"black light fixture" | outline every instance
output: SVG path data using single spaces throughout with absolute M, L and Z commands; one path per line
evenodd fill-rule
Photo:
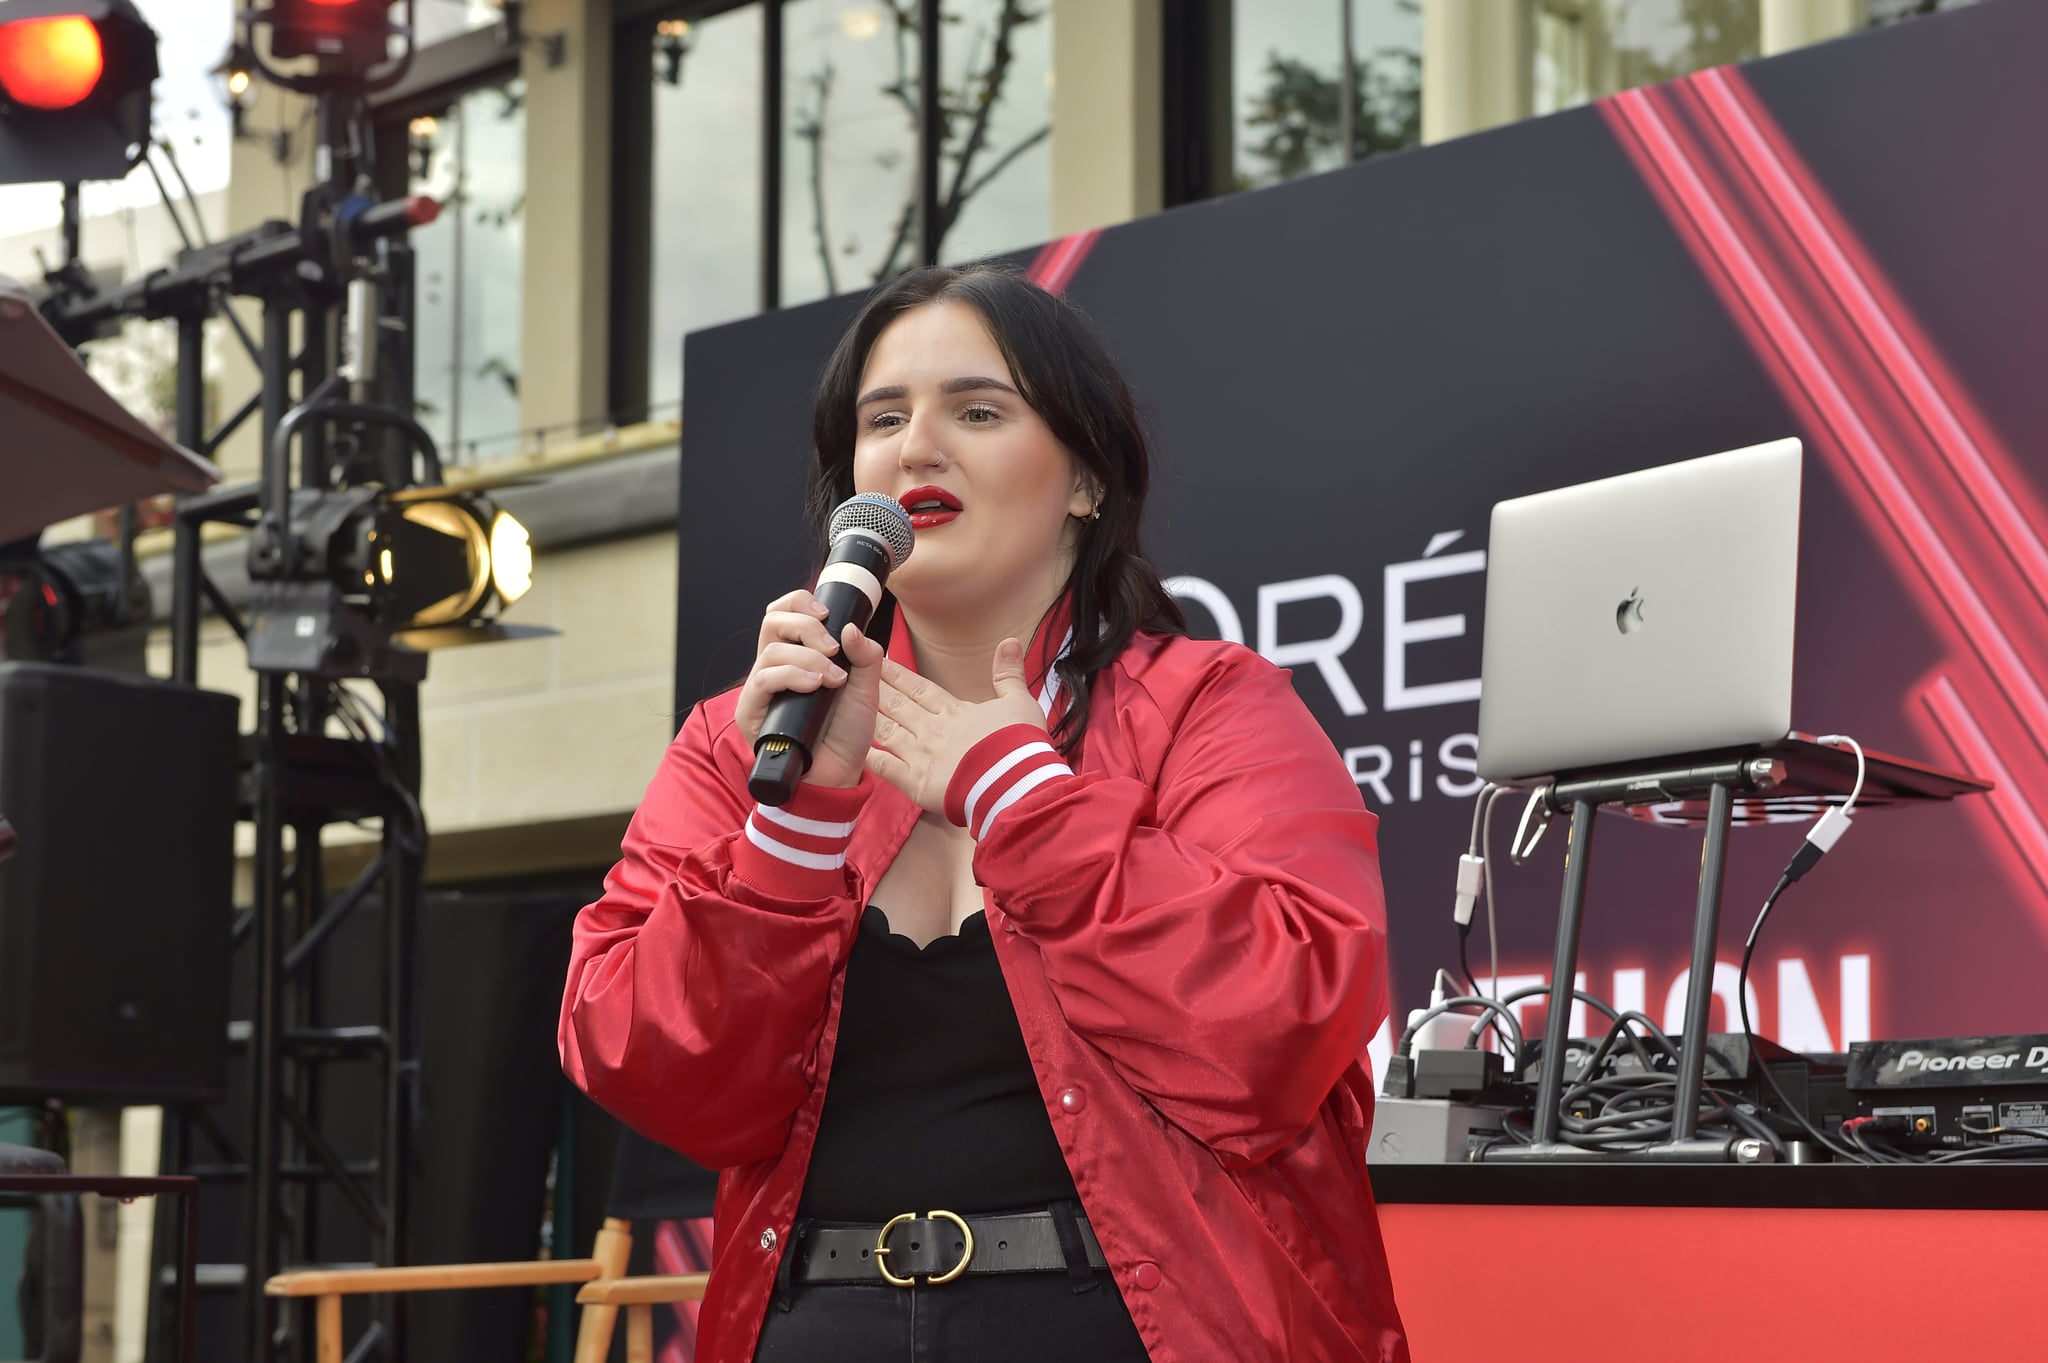
M 525 0 L 497 0 L 500 16 L 497 27 L 498 40 L 506 46 L 523 49 L 531 44 L 540 46 L 547 69 L 557 69 L 565 62 L 567 34 L 561 31 L 538 35 L 530 35 L 525 32 L 524 18 Z
M 271 25 L 270 54 L 279 59 L 308 56 L 340 59 L 351 67 L 368 68 L 387 59 L 389 40 L 394 34 L 389 15 L 393 0 L 269 0 L 268 6 L 254 17 Z
M 504 624 L 497 616 L 532 586 L 532 553 L 525 528 L 484 494 L 436 486 L 393 491 L 372 487 L 327 491 L 301 490 L 292 494 L 289 539 L 260 528 L 250 548 L 252 587 L 248 645 L 253 670 L 416 681 L 424 676 L 427 649 L 549 634 L 545 628 Z
M 254 89 L 254 62 L 249 52 L 237 40 L 210 73 L 218 84 L 223 104 L 230 113 L 232 135 L 238 139 L 245 137 L 244 117 L 253 99 Z
M 662 60 L 661 79 L 670 86 L 680 85 L 683 61 L 691 49 L 689 21 L 681 19 L 665 19 L 656 25 L 655 51 Z
M 439 120 L 433 115 L 421 115 L 410 119 L 408 126 L 408 149 L 410 157 L 410 169 L 413 180 L 426 182 L 430 177 L 439 129 Z
M 141 671 L 145 628 L 151 617 L 151 595 L 146 581 L 125 562 L 118 544 L 92 539 L 37 548 L 31 540 L 0 548 L 0 660 L 84 664 L 120 670 Z
M 149 138 L 151 86 L 159 73 L 155 35 L 129 0 L 7 0 L 0 4 L 0 183 L 123 179 L 144 154 Z

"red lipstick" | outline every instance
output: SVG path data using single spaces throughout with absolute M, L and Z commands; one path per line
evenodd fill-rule
M 940 487 L 928 485 L 914 488 L 900 495 L 898 500 L 910 517 L 913 530 L 920 533 L 948 523 L 957 518 L 962 509 L 961 503 L 955 495 Z

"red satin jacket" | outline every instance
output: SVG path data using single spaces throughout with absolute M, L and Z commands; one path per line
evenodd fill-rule
M 1365 1164 L 1373 1094 L 1359 1059 L 1385 1011 L 1383 902 L 1374 817 L 1283 671 L 1238 645 L 1141 635 L 1096 681 L 1078 770 L 986 742 L 968 759 L 985 779 L 956 781 L 954 805 L 974 786 L 975 865 L 998 957 L 1054 1130 L 1125 1302 L 1155 1363 L 1407 1360 Z M 565 1071 L 599 1103 L 638 1130 L 722 1172 L 716 1201 L 714 1266 L 699 1328 L 703 1363 L 750 1361 L 791 1231 L 831 1071 L 844 973 L 864 904 L 922 812 L 896 789 L 872 778 L 845 792 L 806 787 L 782 810 L 756 810 L 744 789 L 753 754 L 734 724 L 735 691 L 693 709 L 632 822 L 602 898 L 579 916 L 559 1036 Z M 1044 640 L 1034 641 L 1034 690 L 1044 673 Z

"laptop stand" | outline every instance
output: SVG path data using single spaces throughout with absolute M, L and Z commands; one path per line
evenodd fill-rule
M 1572 816 L 1530 1143 L 1494 1146 L 1485 1161 L 1754 1163 L 1769 1157 L 1753 1136 L 1701 1137 L 1698 1132 L 1728 836 L 1737 823 L 1837 803 L 1851 791 L 1856 767 L 1851 755 L 1797 733 L 1771 747 L 1674 759 L 1652 766 L 1620 767 L 1559 777 L 1541 790 L 1550 809 Z M 1587 1149 L 1558 1139 L 1572 998 L 1596 813 L 1610 804 L 1659 823 L 1704 823 L 1705 839 L 1694 919 L 1692 948 L 1669 1140 L 1631 1149 Z M 1989 782 L 1869 751 L 1859 809 L 1904 800 L 1946 799 L 1990 789 Z

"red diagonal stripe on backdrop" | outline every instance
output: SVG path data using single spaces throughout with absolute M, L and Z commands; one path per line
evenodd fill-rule
M 1690 84 L 1711 111 L 1717 127 L 1736 145 L 1743 167 L 1753 176 L 1811 263 L 1914 412 L 1938 452 L 1999 538 L 2037 601 L 2048 607 L 2048 550 L 2040 530 L 2048 518 L 2023 472 L 1965 392 L 1762 105 L 1751 86 L 1734 70 L 1719 69 L 1702 73 Z
M 1631 91 L 1601 104 L 1610 125 L 1824 459 L 1839 477 L 1902 581 L 1948 646 L 1952 661 L 1919 690 L 1923 709 L 1914 718 L 1947 743 L 1967 767 L 2000 781 L 1990 799 L 1971 802 L 2019 887 L 2048 891 L 2048 836 L 2033 811 L 2048 794 L 2048 698 L 2038 681 L 2048 628 L 2048 554 L 2040 528 L 2048 519 L 2012 460 L 1738 72 L 1719 68 L 1658 91 Z M 2030 895 L 2038 917 L 2048 927 L 2048 899 Z
M 1832 439 L 1819 442 L 1823 453 L 1878 505 L 1882 543 L 1901 546 L 1909 584 L 1921 579 L 1934 589 L 1932 615 L 1949 617 L 1965 639 L 1983 651 L 1985 664 L 2012 689 L 2013 701 L 2048 731 L 2048 701 L 1955 553 L 1955 541 L 1942 535 L 1881 436 L 1889 426 L 1828 329 L 1828 319 L 1813 315 L 1797 292 L 1782 280 L 1783 261 L 1762 254 L 1752 225 L 1715 194 L 1727 188 L 1707 180 L 1704 149 L 1684 143 L 1688 130 L 1652 104 L 1647 92 L 1637 91 L 1615 99 L 1693 229 L 1692 238 L 1707 251 L 1718 276 L 1731 285 L 1757 348 L 1777 375 L 1784 394 Z
M 1932 722 L 1950 742 L 1968 770 L 1997 782 L 2000 789 L 2017 785 L 1994 743 L 1972 713 L 1954 680 L 1945 673 L 1936 673 L 1916 690 Z M 1984 802 L 2005 830 L 2011 849 L 2023 849 L 2019 866 L 2007 868 L 2010 875 L 2015 870 L 2023 882 L 2032 867 L 2040 865 L 2044 849 L 2048 849 L 2048 826 L 2044 826 L 2036 807 L 2022 800 Z M 2031 862 L 2025 852 L 2032 851 Z
M 686 1225 L 675 1220 L 663 1220 L 657 1224 L 654 1240 L 654 1256 L 656 1273 L 666 1276 L 701 1271 L 708 1266 L 709 1255 L 696 1252 L 693 1238 L 686 1235 Z M 671 1327 L 658 1352 L 658 1363 L 691 1363 L 695 1356 L 700 1302 L 673 1303 L 669 1311 Z
M 1064 291 L 1101 234 L 1100 228 L 1067 235 L 1047 244 L 1038 253 L 1028 271 L 1028 278 L 1056 295 Z
M 1678 92 L 1694 99 L 1738 188 L 1769 209 L 1757 214 L 1782 259 L 1801 262 L 1823 289 L 1813 312 L 1823 327 L 1831 327 L 1852 378 L 1860 372 L 1871 407 L 1895 435 L 1881 446 L 1990 611 L 1995 640 L 1969 634 L 1952 641 L 1951 661 L 1916 689 L 1924 714 L 1970 768 L 1999 782 L 1990 799 L 1970 802 L 1975 816 L 2004 833 L 2013 884 L 2048 888 L 2048 838 L 2037 812 L 2048 782 L 2048 733 L 2038 722 L 2039 679 L 2048 668 L 2048 554 L 2039 528 L 2048 522 L 2032 485 L 1963 389 L 1745 79 L 1724 68 L 1685 81 Z

